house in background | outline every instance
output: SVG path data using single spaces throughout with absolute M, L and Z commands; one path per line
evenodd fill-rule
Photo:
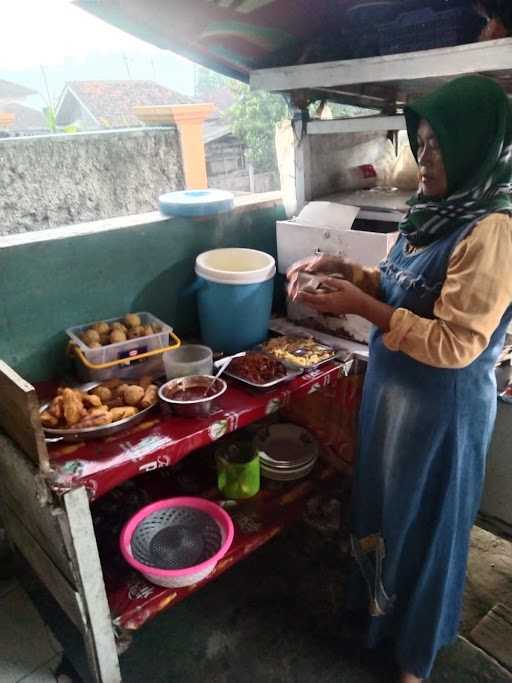
M 144 126 L 134 112 L 134 107 L 141 105 L 158 105 L 193 104 L 196 100 L 152 81 L 142 80 L 130 80 L 110 81 L 92 80 L 90 81 L 72 81 L 67 83 L 60 97 L 56 110 L 56 121 L 58 126 L 76 125 L 79 130 L 85 131 L 118 128 L 130 128 Z
M 68 82 L 60 96 L 56 111 L 56 122 L 58 126 L 76 125 L 79 130 L 86 131 L 119 128 L 143 127 L 144 123 L 134 114 L 134 107 L 139 106 L 197 104 L 200 100 L 172 90 L 153 81 L 141 80 L 128 80 L 110 81 L 92 80 Z M 231 134 L 229 127 L 222 120 L 220 112 L 215 112 L 206 122 L 204 128 L 204 137 L 209 187 L 226 188 L 249 191 L 250 187 L 249 171 L 245 161 L 245 150 L 240 140 Z
M 30 97 L 38 93 L 26 87 L 16 83 L 0 79 L 0 129 L 2 132 L 2 136 L 31 135 L 41 133 L 48 132 L 48 128 L 43 114 L 39 111 L 25 104 L 25 100 Z

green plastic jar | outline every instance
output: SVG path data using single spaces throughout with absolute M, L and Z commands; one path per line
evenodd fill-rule
M 257 494 L 260 488 L 260 468 L 259 453 L 250 441 L 231 441 L 221 446 L 216 452 L 217 480 L 218 488 L 225 497 L 231 499 L 242 499 L 249 498 Z

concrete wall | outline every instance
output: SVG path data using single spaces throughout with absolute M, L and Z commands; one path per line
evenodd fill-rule
M 184 182 L 178 133 L 174 127 L 73 134 L 7 139 L 0 140 L 0 235 L 45 229 L 75 223 L 152 211 L 158 207 L 158 194 L 184 188 Z
M 113 219 L 74 227 L 63 227 L 34 234 L 7 236 L 0 242 L 0 357 L 30 381 L 63 375 L 69 369 L 65 351 L 67 339 L 64 330 L 73 325 L 122 315 L 129 311 L 149 311 L 174 327 L 179 335 L 185 338 L 197 329 L 195 296 L 183 296 L 183 290 L 194 280 L 194 265 L 197 254 L 206 250 L 226 246 L 236 246 L 259 249 L 276 255 L 275 220 L 285 217 L 279 194 L 268 194 L 237 197 L 234 211 L 219 217 L 205 220 L 166 218 L 157 213 Z

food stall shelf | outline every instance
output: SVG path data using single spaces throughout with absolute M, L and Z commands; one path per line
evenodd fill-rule
M 148 415 L 148 419 L 129 430 L 100 440 L 74 443 L 57 443 L 49 446 L 50 470 L 47 476 L 52 488 L 58 495 L 85 485 L 90 501 L 96 500 L 114 488 L 136 476 L 154 470 L 173 466 L 193 451 L 208 445 L 225 435 L 256 421 L 286 406 L 290 399 L 310 394 L 334 381 L 344 370 L 338 363 L 332 362 L 281 385 L 272 391 L 250 391 L 231 381 L 226 392 L 219 400 L 216 411 L 206 419 L 192 419 L 166 415 L 158 408 Z
M 125 492 L 117 490 L 106 496 L 92 506 L 92 511 L 108 601 L 114 625 L 118 629 L 134 631 L 140 628 L 150 619 L 185 599 L 269 541 L 299 517 L 313 497 L 333 491 L 339 482 L 339 474 L 322 456 L 306 479 L 289 482 L 279 482 L 262 479 L 262 488 L 257 495 L 245 501 L 231 502 L 226 508 L 234 522 L 235 534 L 232 546 L 208 577 L 191 586 L 179 588 L 165 588 L 150 583 L 123 560 L 119 551 L 119 531 L 123 523 L 130 515 L 130 505 L 136 506 L 142 497 L 148 500 L 186 494 L 180 483 L 180 477 L 165 476 L 171 472 L 155 472 L 140 478 L 136 483 L 132 482 Z M 211 482 L 212 470 L 205 467 L 206 460 L 199 453 L 187 460 L 186 467 L 194 458 L 207 475 L 203 481 L 207 488 L 194 494 L 222 502 L 215 486 L 208 486 Z M 198 467 L 192 477 L 197 482 Z

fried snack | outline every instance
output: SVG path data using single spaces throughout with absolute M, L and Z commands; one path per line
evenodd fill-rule
M 136 314 L 130 313 L 125 316 L 124 321 L 126 325 L 130 328 L 134 328 L 140 326 L 141 324 L 141 320 L 139 316 Z
M 118 407 L 110 409 L 111 422 L 115 422 L 119 420 L 134 416 L 138 412 L 136 407 L 131 406 L 122 406 Z
M 124 401 L 122 397 L 118 397 L 112 398 L 104 403 L 110 408 L 109 409 L 122 406 L 124 405 Z
M 127 339 L 129 340 L 137 338 L 140 336 L 137 331 L 137 328 L 132 328 L 128 330 L 127 335 Z
M 110 343 L 118 343 L 124 341 L 126 341 L 127 337 L 126 333 L 121 329 L 119 328 L 115 328 L 110 334 Z
M 117 378 L 112 378 L 104 381 L 101 385 L 102 387 L 106 387 L 110 389 L 111 390 L 113 390 L 118 387 L 122 384 L 121 380 Z
M 99 333 L 95 330 L 91 328 L 84 332 L 82 336 L 82 341 L 83 339 L 84 343 L 90 346 L 91 344 L 96 342 L 100 342 L 100 337 Z
M 146 388 L 142 399 L 139 404 L 140 408 L 143 409 L 147 408 L 157 402 L 158 390 L 156 385 L 150 384 Z
M 100 427 L 103 425 L 111 424 L 112 420 L 112 416 L 106 405 L 101 407 L 107 412 L 102 412 L 98 414 L 94 414 L 95 412 L 100 410 L 100 408 L 96 408 L 89 413 L 87 417 L 86 417 L 75 425 L 75 429 L 87 429 L 91 427 Z
M 103 346 L 110 344 L 110 331 L 108 331 L 108 332 L 100 334 L 100 344 Z
M 91 390 L 90 395 L 93 395 L 99 398 L 101 403 L 105 404 L 112 399 L 112 391 L 108 386 L 100 385 Z
M 145 336 L 154 334 L 154 330 L 152 326 L 153 325 L 148 324 L 148 325 L 143 326 L 143 335 Z
M 137 385 L 130 385 L 122 392 L 122 396 L 126 404 L 130 406 L 135 406 L 143 399 L 145 392 L 143 388 Z
M 62 393 L 64 418 L 68 426 L 76 425 L 86 414 L 86 412 L 80 399 L 75 391 L 66 387 Z
M 306 368 L 317 364 L 334 356 L 335 354 L 334 350 L 324 345 L 317 342 L 312 338 L 306 337 L 290 337 L 285 336 L 273 338 L 267 341 L 263 346 L 263 350 L 281 360 L 287 361 Z
M 122 399 L 125 390 L 129 385 L 125 383 L 120 383 L 120 384 L 116 386 L 113 390 L 113 397 L 121 397 Z
M 47 410 L 44 410 L 40 415 L 41 422 L 44 427 L 51 428 L 58 427 L 59 419 L 53 415 Z
M 93 326 L 92 324 L 92 329 L 97 331 L 101 338 L 101 335 L 108 334 L 110 330 L 109 324 L 103 321 L 99 321 L 101 322 L 96 322 Z
M 102 401 L 100 397 L 91 393 L 80 392 L 80 397 L 84 405 L 88 407 L 97 408 L 102 405 Z
M 63 400 L 62 395 L 57 395 L 51 402 L 48 408 L 48 412 L 55 418 L 58 420 L 63 417 Z

